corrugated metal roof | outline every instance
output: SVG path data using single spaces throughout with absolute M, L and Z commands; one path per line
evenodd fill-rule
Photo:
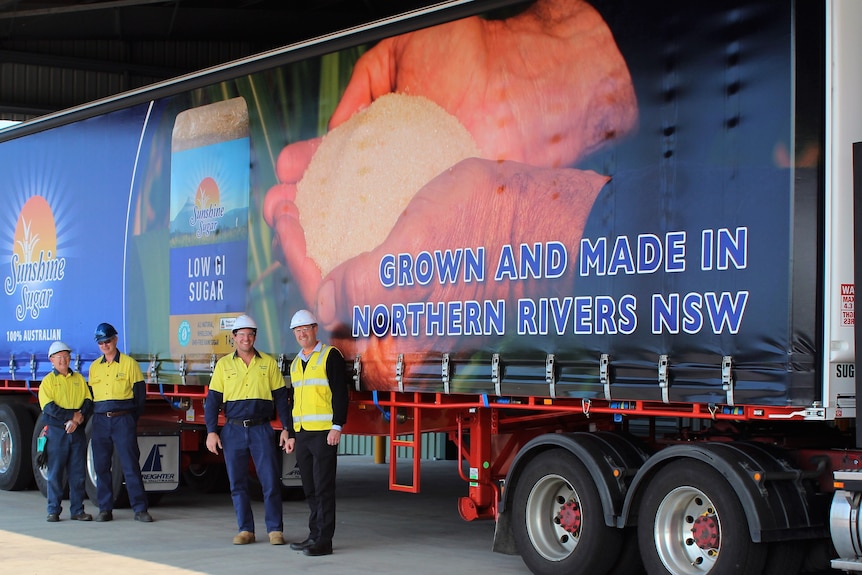
M 376 20 L 402 11 L 435 4 L 428 0 L 198 0 L 106 0 L 72 1 L 0 0 L 0 119 L 25 120 L 209 67 L 348 27 Z

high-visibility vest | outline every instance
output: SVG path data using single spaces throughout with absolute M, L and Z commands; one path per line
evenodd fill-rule
M 332 429 L 333 419 L 332 394 L 326 372 L 326 361 L 332 346 L 323 345 L 320 351 L 313 352 L 309 358 L 304 370 L 301 357 L 297 355 L 291 365 L 291 380 L 294 392 L 294 402 L 292 414 L 294 431 L 302 429 L 309 431 L 326 431 Z

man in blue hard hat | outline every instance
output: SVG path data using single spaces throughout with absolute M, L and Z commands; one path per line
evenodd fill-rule
M 255 542 L 255 525 L 248 492 L 249 466 L 250 456 L 263 491 L 265 522 L 270 544 L 284 546 L 281 486 L 281 463 L 271 423 L 275 410 L 281 420 L 282 430 L 278 445 L 286 445 L 290 418 L 289 393 L 280 369 L 274 358 L 255 349 L 257 325 L 249 315 L 240 315 L 235 319 L 232 330 L 236 351 L 220 358 L 214 369 L 205 403 L 205 419 L 207 430 L 206 446 L 210 452 L 216 454 L 223 449 L 239 532 L 233 538 L 234 545 L 243 545 Z M 219 434 L 218 427 L 219 410 L 224 410 L 225 424 Z
M 346 422 L 349 399 L 345 360 L 339 350 L 317 340 L 317 319 L 309 310 L 298 310 L 292 318 L 290 326 L 301 349 L 291 364 L 290 373 L 293 390 L 293 422 L 285 450 L 289 453 L 295 451 L 304 491 L 309 508 L 309 535 L 304 541 L 291 543 L 290 548 L 300 550 L 307 556 L 331 555 L 336 519 L 335 483 L 337 464 L 337 451 L 343 426 Z
M 129 500 L 137 522 L 152 522 L 142 478 L 136 428 L 138 419 L 143 412 L 146 396 L 145 381 L 137 361 L 117 349 L 118 332 L 110 323 L 100 323 L 95 330 L 95 338 L 102 355 L 90 365 L 89 384 L 94 398 L 94 409 L 91 440 L 95 471 L 98 503 L 100 511 L 96 518 L 98 522 L 111 521 L 114 501 L 112 467 L 113 450 L 118 452 Z
M 84 511 L 86 460 L 86 437 L 83 425 L 93 409 L 92 395 L 83 376 L 71 369 L 71 348 L 62 341 L 55 341 L 50 345 L 48 354 L 53 370 L 43 378 L 38 390 L 38 397 L 47 429 L 45 452 L 47 459 L 47 522 L 56 522 L 60 520 L 64 473 L 68 476 L 71 519 L 78 521 L 92 521 L 92 516 Z

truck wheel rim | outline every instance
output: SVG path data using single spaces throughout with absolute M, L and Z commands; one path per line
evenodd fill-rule
M 701 490 L 683 485 L 669 492 L 662 501 L 656 513 L 654 532 L 657 552 L 662 562 L 671 572 L 683 575 L 695 575 L 709 572 L 716 563 L 720 551 L 721 533 L 721 523 L 714 504 Z
M 9 470 L 12 460 L 12 451 L 13 449 L 11 432 L 8 426 L 5 422 L 0 422 L 0 474 L 4 474 Z
M 581 525 L 581 504 L 576 492 L 564 478 L 558 475 L 552 474 L 544 477 L 535 483 L 526 502 L 526 527 L 531 541 L 537 553 L 548 561 L 561 561 L 570 555 L 578 543 Z

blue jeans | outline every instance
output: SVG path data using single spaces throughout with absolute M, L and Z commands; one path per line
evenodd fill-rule
M 84 512 L 83 502 L 86 496 L 85 487 L 86 459 L 86 437 L 83 425 L 77 428 L 73 434 L 67 434 L 63 426 L 48 425 L 47 443 L 45 448 L 47 452 L 47 475 L 47 513 L 59 515 L 62 511 L 62 500 L 64 489 L 64 475 L 68 474 L 70 501 L 70 511 L 73 516 Z
M 248 493 L 249 457 L 253 460 L 257 475 L 263 490 L 266 532 L 283 531 L 283 516 L 280 473 L 281 465 L 277 450 L 273 428 L 267 423 L 245 428 L 239 425 L 226 424 L 220 434 L 230 485 L 231 493 L 239 531 L 255 532 L 255 525 Z

